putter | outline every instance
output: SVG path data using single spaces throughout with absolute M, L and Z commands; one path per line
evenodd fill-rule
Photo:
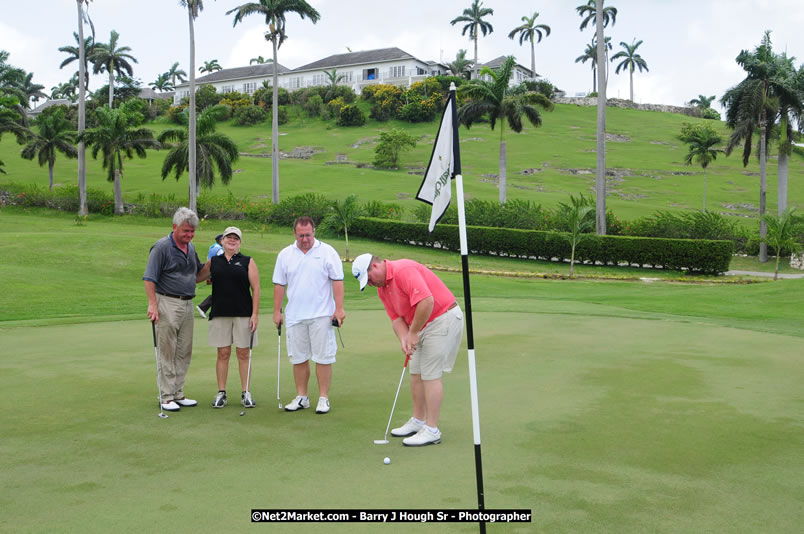
M 157 346 L 155 327 L 155 322 L 152 321 L 152 327 L 154 344 L 156 365 L 158 393 L 159 393 L 158 401 L 160 410 L 158 417 L 163 418 L 168 418 L 168 415 L 164 413 L 162 406 L 162 402 L 161 387 L 159 380 L 160 374 L 160 365 Z
M 345 350 L 345 345 L 344 345 L 340 329 L 340 325 L 337 319 L 333 318 L 331 323 L 333 327 L 337 328 L 338 334 L 342 346 Z
M 281 321 L 277 327 L 278 333 L 278 341 L 277 364 L 277 394 L 278 407 L 281 411 L 283 407 L 281 402 L 280 391 L 281 351 L 281 330 L 282 325 Z M 280 307 L 280 315 L 282 311 Z
M 374 440 L 373 443 L 379 445 L 384 444 L 388 444 L 389 442 L 387 438 L 390 427 L 391 422 L 401 387 L 405 374 L 405 373 L 410 357 L 411 356 L 407 355 L 404 364 L 402 373 L 395 397 L 391 412 L 386 429 L 384 437 L 382 440 Z
M 253 340 L 254 336 L 254 332 L 252 332 L 250 337 L 249 356 L 248 368 L 247 372 L 247 376 L 246 393 L 249 393 L 250 379 L 251 362 L 252 354 Z M 244 417 L 246 410 L 245 404 L 242 410 L 239 415 Z

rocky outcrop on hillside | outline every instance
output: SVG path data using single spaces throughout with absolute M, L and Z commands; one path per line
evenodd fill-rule
M 627 100 L 612 98 L 607 100 L 607 106 L 625 109 L 633 109 L 645 111 L 653 111 L 669 113 L 677 113 L 700 118 L 701 116 L 700 110 L 696 108 L 653 104 L 638 104 Z M 560 104 L 572 104 L 585 107 L 592 107 L 597 105 L 597 97 L 555 97 L 552 102 Z

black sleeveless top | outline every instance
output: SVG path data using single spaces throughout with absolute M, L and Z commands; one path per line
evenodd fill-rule
M 251 258 L 237 253 L 228 262 L 224 254 L 212 257 L 210 270 L 212 281 L 212 308 L 209 316 L 210 320 L 215 317 L 250 317 L 253 311 L 248 272 L 248 268 Z

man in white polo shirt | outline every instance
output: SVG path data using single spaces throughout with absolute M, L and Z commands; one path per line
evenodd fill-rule
M 315 413 L 322 414 L 329 412 L 330 406 L 328 397 L 332 374 L 332 369 L 337 349 L 333 321 L 340 326 L 346 317 L 343 305 L 344 292 L 342 263 L 340 257 L 333 247 L 316 239 L 314 221 L 305 215 L 294 222 L 295 242 L 282 250 L 278 255 L 272 279 L 274 286 L 274 306 L 273 321 L 278 328 L 283 321 L 281 307 L 287 291 L 288 302 L 285 311 L 287 349 L 292 364 L 297 392 L 296 398 L 285 407 L 286 412 L 309 408 L 308 385 L 310 374 L 309 360 L 316 362 L 316 372 L 319 388 L 319 399 Z

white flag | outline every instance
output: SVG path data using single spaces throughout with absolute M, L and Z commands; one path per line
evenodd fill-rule
M 417 199 L 432 205 L 431 217 L 429 224 L 429 231 L 432 232 L 436 224 L 447 210 L 451 199 L 451 185 L 450 180 L 453 176 L 455 167 L 453 144 L 453 108 L 455 104 L 454 91 L 446 104 L 432 154 L 425 175 L 424 179 L 416 196 Z

